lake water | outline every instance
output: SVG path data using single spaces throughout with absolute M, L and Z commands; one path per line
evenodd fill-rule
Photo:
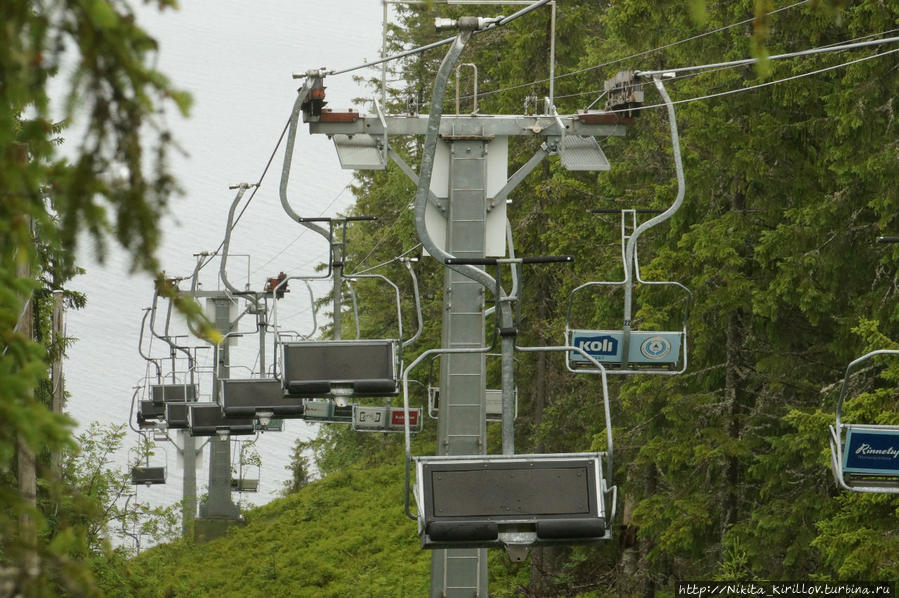
M 170 276 L 187 276 L 195 265 L 194 253 L 215 250 L 223 238 L 228 210 L 234 195 L 228 185 L 257 182 L 292 108 L 299 83 L 290 74 L 318 67 L 343 68 L 379 57 L 382 8 L 380 0 L 272 0 L 261 3 L 230 0 L 183 2 L 179 11 L 161 15 L 139 4 L 139 21 L 160 42 L 159 68 L 195 99 L 189 120 L 170 113 L 168 121 L 186 155 L 173 155 L 173 167 L 186 194 L 172 202 L 159 258 Z M 70 285 L 88 296 L 87 308 L 67 313 L 67 334 L 79 340 L 69 351 L 65 369 L 67 391 L 72 395 L 66 408 L 84 430 L 93 420 L 118 425 L 128 420 L 133 392 L 147 376 L 147 364 L 138 351 L 142 314 L 153 298 L 153 286 L 149 276 L 129 274 L 129 258 L 112 247 L 104 266 L 94 262 L 92 244 L 83 242 L 78 255 L 87 272 Z M 231 258 L 228 271 L 233 284 L 244 287 L 248 271 L 252 288 L 259 289 L 265 279 L 282 271 L 292 274 L 308 273 L 327 256 L 325 240 L 290 220 L 281 208 L 278 193 L 283 153 L 279 151 L 265 180 L 232 236 L 231 254 L 252 256 Z M 331 142 L 300 127 L 291 174 L 290 198 L 295 210 L 305 216 L 334 216 L 349 206 L 351 173 L 341 170 Z M 285 468 L 295 439 L 312 437 L 316 428 L 301 421 L 287 421 L 284 432 L 264 434 L 257 443 L 263 462 L 259 494 L 243 496 L 256 505 L 273 499 L 290 475 Z M 180 467 L 174 448 L 163 446 L 169 471 L 169 484 L 136 490 L 137 500 L 156 504 L 177 502 L 181 498 Z M 302 330 L 310 329 L 309 299 L 297 286 L 278 308 L 284 323 Z M 326 79 L 329 105 L 337 109 L 350 107 L 352 98 L 371 94 L 346 75 Z M 232 359 L 236 366 L 252 367 L 257 340 L 245 336 Z M 160 358 L 169 354 L 162 342 L 145 339 L 143 349 Z M 217 261 L 203 272 L 206 288 L 216 288 Z M 208 475 L 204 463 L 197 471 L 198 491 L 202 494 Z M 137 434 L 130 434 L 126 445 L 135 445 Z M 200 351 L 208 362 L 212 350 Z M 318 286 L 319 297 L 328 287 Z M 119 455 L 123 469 L 127 456 Z M 369 69 L 359 74 L 375 76 Z

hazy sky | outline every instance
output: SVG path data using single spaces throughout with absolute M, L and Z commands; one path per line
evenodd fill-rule
M 382 8 L 380 0 L 270 0 L 262 2 L 196 0 L 182 3 L 179 11 L 160 14 L 138 2 L 139 20 L 160 43 L 159 68 L 194 97 L 190 118 L 167 117 L 184 155 L 173 155 L 173 167 L 185 194 L 173 201 L 165 227 L 160 259 L 170 276 L 187 275 L 192 270 L 197 252 L 214 250 L 223 238 L 227 214 L 234 195 L 228 185 L 257 182 L 292 108 L 299 83 L 290 74 L 318 67 L 341 68 L 379 57 Z M 111 251 L 104 268 L 92 262 L 90 243 L 78 249 L 87 274 L 76 279 L 71 286 L 88 294 L 87 309 L 67 314 L 67 332 L 80 340 L 70 349 L 65 369 L 69 412 L 84 429 L 90 421 L 127 422 L 133 389 L 145 375 L 145 361 L 137 354 L 142 311 L 152 300 L 152 283 L 147 276 L 129 276 L 127 259 L 119 251 Z M 325 256 L 325 242 L 290 220 L 280 206 L 278 190 L 283 158 L 279 151 L 265 180 L 232 236 L 232 254 L 252 254 L 248 269 L 245 258 L 234 258 L 236 284 L 244 286 L 248 270 L 253 288 L 259 288 L 264 278 L 281 272 L 307 272 Z M 352 197 L 345 187 L 351 180 L 351 171 L 342 171 L 330 141 L 312 137 L 301 127 L 291 171 L 290 198 L 295 211 L 308 216 L 333 215 L 347 206 Z M 294 420 L 283 434 L 266 434 L 259 443 L 264 464 L 260 494 L 250 498 L 255 504 L 269 500 L 289 474 L 284 468 L 293 439 L 314 429 Z M 138 499 L 171 502 L 180 499 L 180 472 L 173 448 L 167 450 L 170 483 L 163 487 L 138 490 Z M 329 105 L 338 108 L 348 107 L 352 98 L 367 94 L 347 75 L 326 80 Z M 280 313 L 308 311 L 308 299 L 295 292 Z M 206 471 L 198 471 L 198 483 L 205 484 Z M 163 355 L 158 340 L 152 351 Z M 214 285 L 214 271 L 206 278 Z

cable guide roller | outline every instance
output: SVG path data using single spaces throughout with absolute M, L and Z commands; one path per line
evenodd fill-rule
M 610 491 L 604 481 L 602 466 L 605 453 L 581 453 L 577 454 L 543 454 L 500 456 L 449 456 L 415 457 L 416 483 L 414 492 L 419 514 L 419 532 L 423 549 L 587 544 L 595 544 L 612 537 L 608 519 L 615 507 L 606 503 L 615 500 L 614 488 Z
M 852 384 L 853 372 L 879 356 L 899 356 L 899 350 L 876 350 L 860 357 L 848 365 L 837 403 L 835 424 L 829 427 L 832 468 L 836 482 L 841 488 L 855 492 L 899 494 L 899 425 L 844 423 L 842 410 Z

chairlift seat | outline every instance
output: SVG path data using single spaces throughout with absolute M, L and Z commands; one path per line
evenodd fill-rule
M 267 413 L 279 418 L 299 418 L 303 416 L 304 410 L 302 399 L 293 397 L 285 397 L 281 381 L 273 379 L 226 379 L 221 381 L 221 391 L 222 409 L 227 417 L 242 416 L 252 416 L 258 413 Z
M 253 478 L 231 478 L 231 490 L 238 492 L 249 492 L 254 493 L 258 492 L 259 479 Z
M 562 544 L 596 544 L 611 537 L 605 502 L 607 491 L 602 475 L 601 453 L 495 456 L 444 456 L 416 458 L 416 498 L 418 502 L 420 536 L 422 548 L 476 548 Z
M 169 429 L 188 429 L 190 424 L 189 417 L 189 405 L 185 403 L 167 403 L 165 406 L 165 420 Z
M 283 344 L 283 383 L 286 394 L 292 397 L 354 396 L 358 397 L 395 396 L 398 392 L 398 367 L 396 341 L 391 340 L 348 340 L 344 341 L 310 341 L 287 343 Z
M 627 367 L 635 369 L 661 367 L 675 368 L 679 361 L 684 338 L 684 331 L 630 331 L 627 355 Z M 568 343 L 572 346 L 579 347 L 599 362 L 615 368 L 622 367 L 623 363 L 622 357 L 625 333 L 620 330 L 569 330 Z M 574 367 L 588 368 L 593 367 L 589 360 L 579 353 L 572 351 L 568 353 L 570 364 Z
M 150 385 L 150 394 L 152 401 L 158 404 L 171 402 L 180 403 L 193 402 L 197 400 L 197 388 L 195 384 L 173 384 L 158 384 Z
M 226 417 L 217 403 L 202 403 L 190 405 L 190 436 L 216 436 L 220 431 L 235 435 L 251 435 L 255 433 L 255 420 L 251 417 L 240 417 L 236 418 Z
M 166 416 L 164 403 L 156 403 L 151 400 L 141 400 L 137 414 L 138 427 L 142 429 L 148 427 L 154 427 Z
M 138 466 L 131 469 L 131 476 L 132 484 L 137 485 L 149 485 L 164 484 L 166 481 L 166 467 L 142 467 Z

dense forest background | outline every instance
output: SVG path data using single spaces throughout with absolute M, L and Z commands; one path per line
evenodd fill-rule
M 612 542 L 599 548 L 537 548 L 525 564 L 512 564 L 501 551 L 490 552 L 492 596 L 665 596 L 677 580 L 899 580 L 898 500 L 886 496 L 838 492 L 830 471 L 828 430 L 846 363 L 868 350 L 898 346 L 897 246 L 875 244 L 877 235 L 899 233 L 899 146 L 894 103 L 899 91 L 899 55 L 888 45 L 681 75 L 666 84 L 676 105 L 687 184 L 684 208 L 641 240 L 640 259 L 645 279 L 679 281 L 693 292 L 687 322 L 691 366 L 683 376 L 615 378 L 610 388 L 620 503 Z M 115 480 L 97 475 L 103 463 L 78 461 L 69 421 L 49 413 L 48 365 L 63 343 L 49 333 L 47 290 L 59 288 L 78 270 L 67 252 L 77 231 L 86 228 L 102 239 L 112 235 L 132 250 L 136 266 L 155 272 L 156 221 L 176 186 L 167 171 L 167 131 L 160 129 L 149 147 L 136 133 L 160 103 L 189 103 L 144 61 L 155 44 L 135 26 L 125 3 L 58 1 L 34 12 L 25 1 L 4 4 L 0 37 L 4 126 L 0 127 L 0 217 L 2 352 L 0 356 L 0 476 L 0 595 L 220 595 L 375 596 L 420 595 L 427 584 L 427 554 L 418 550 L 413 524 L 402 517 L 402 448 L 398 439 L 324 426 L 315 442 L 297 447 L 290 496 L 247 514 L 247 526 L 204 546 L 181 539 L 126 561 L 103 542 Z M 623 69 L 650 70 L 772 55 L 896 33 L 899 7 L 879 0 L 801 2 L 780 8 L 764 0 L 706 2 L 558 0 L 555 97 L 560 114 L 587 107 L 601 95 L 603 81 Z M 622 279 L 618 216 L 591 212 L 599 208 L 665 208 L 676 190 L 666 114 L 658 107 L 640 110 L 626 137 L 599 140 L 613 167 L 606 173 L 571 173 L 549 158 L 513 192 L 509 213 L 518 255 L 574 254 L 572 265 L 530 268 L 524 272 L 520 344 L 561 344 L 571 290 L 585 281 Z M 516 452 L 574 452 L 606 448 L 600 385 L 595 377 L 570 375 L 557 355 L 519 356 Z M 476 36 L 462 59 L 479 65 L 480 113 L 521 113 L 527 96 L 548 95 L 549 10 L 538 10 L 502 29 Z M 407 282 L 403 266 L 391 260 L 416 244 L 411 210 L 414 187 L 393 164 L 385 171 L 357 175 L 355 214 L 379 216 L 379 222 L 352 228 L 346 270 L 356 272 L 387 262 L 378 272 Z M 61 127 L 47 119 L 44 86 L 61 60 L 60 40 L 73 40 L 84 59 L 70 103 L 91 106 L 86 140 L 74 160 L 56 154 Z M 846 414 L 850 420 L 899 425 L 899 367 L 886 363 L 857 378 Z M 427 101 L 441 49 L 393 63 L 390 111 Z M 432 17 L 462 14 L 459 8 L 420 5 L 399 10 L 389 38 L 394 50 L 435 41 Z M 417 264 L 425 311 L 425 333 L 404 359 L 439 343 L 442 268 L 426 257 Z M 363 335 L 381 338 L 396 329 L 390 297 L 358 283 Z M 665 294 L 639 289 L 636 319 L 645 326 L 677 326 L 685 305 Z M 581 328 L 615 326 L 621 318 L 621 297 L 595 294 L 572 310 Z M 510 173 L 537 150 L 532 140 L 510 144 Z M 22 491 L 22 454 L 38 464 L 35 490 Z M 434 453 L 434 425 L 427 425 L 415 441 L 416 454 Z M 394 148 L 416 165 L 421 139 L 394 140 Z M 309 450 L 322 480 L 305 485 Z M 97 174 L 121 166 L 129 176 L 107 181 Z M 489 452 L 499 452 L 499 429 L 489 425 Z M 661 103 L 652 86 L 645 86 L 647 107 Z M 35 332 L 23 333 L 22 320 L 32 318 Z M 81 456 L 97 450 L 83 437 Z

